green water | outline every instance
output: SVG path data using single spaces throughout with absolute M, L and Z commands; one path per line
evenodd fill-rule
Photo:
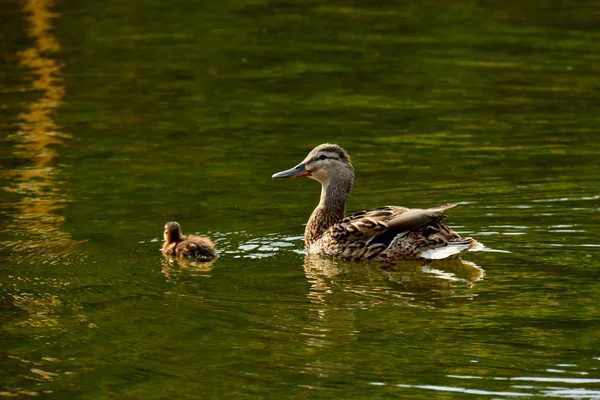
M 527 2 L 483 1 L 199 1 L 64 2 L 0 0 L 0 196 L 0 396 L 26 398 L 223 398 L 321 399 L 436 398 L 600 398 L 600 145 L 600 1 Z M 358 174 L 348 205 L 349 212 L 382 205 L 428 207 L 455 201 L 461 205 L 449 212 L 449 226 L 484 243 L 490 251 L 468 254 L 464 263 L 408 264 L 384 271 L 379 264 L 338 262 L 304 255 L 302 227 L 319 199 L 319 185 L 309 180 L 272 181 L 270 175 L 299 163 L 311 148 L 322 142 L 340 143 L 351 155 Z M 191 265 L 164 260 L 159 252 L 164 222 L 177 219 L 185 232 L 211 236 L 220 252 L 214 264 Z

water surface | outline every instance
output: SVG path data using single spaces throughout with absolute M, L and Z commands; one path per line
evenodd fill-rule
M 27 398 L 416 398 L 600 398 L 600 274 L 600 207 L 599 120 L 600 81 L 598 3 L 593 1 L 536 3 L 477 2 L 245 1 L 201 2 L 65 2 L 1 0 L 0 5 L 0 87 L 1 233 L 0 316 L 2 345 L 0 395 Z M 303 226 L 318 200 L 318 185 L 311 181 L 271 181 L 270 175 L 299 163 L 312 147 L 327 140 L 348 149 L 358 174 L 348 211 L 390 204 L 424 208 L 455 201 L 461 205 L 449 212 L 448 225 L 496 250 L 469 254 L 462 263 L 403 264 L 389 270 L 376 263 L 359 264 L 306 256 L 302 241 Z M 179 220 L 185 233 L 210 235 L 219 250 L 219 259 L 207 265 L 162 259 L 160 252 L 162 227 L 168 220 Z

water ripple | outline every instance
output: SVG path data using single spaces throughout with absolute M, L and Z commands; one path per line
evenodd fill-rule
M 525 391 L 521 392 L 506 390 L 488 390 L 458 386 L 436 385 L 422 385 L 398 384 L 395 386 L 406 388 L 415 388 L 427 390 L 446 392 L 459 392 L 468 394 L 488 396 L 497 396 L 518 397 L 544 395 L 565 398 L 578 398 L 595 399 L 600 398 L 600 391 L 592 388 L 578 387 L 562 387 L 550 386 L 546 387 L 539 384 L 562 384 L 573 385 L 600 384 L 600 378 L 578 378 L 559 376 L 527 376 L 505 377 L 488 377 L 473 375 L 466 375 L 448 374 L 446 377 L 460 380 L 481 382 L 483 380 L 514 382 L 526 382 L 530 384 L 510 384 L 510 389 L 522 389 Z M 551 368 L 547 368 L 546 371 L 554 374 L 565 373 L 587 375 L 587 372 L 577 371 L 570 371 L 563 369 Z M 575 364 L 558 364 L 556 365 L 565 368 L 578 367 Z M 386 385 L 384 382 L 370 382 L 371 385 L 381 386 Z
M 555 202 L 576 201 L 583 201 L 596 200 L 600 199 L 600 195 L 596 195 L 594 196 L 572 197 L 550 198 L 552 199 L 536 199 L 532 200 L 532 202 L 537 203 L 551 203 Z
M 459 387 L 441 386 L 433 385 L 414 385 L 398 384 L 397 387 L 412 388 L 417 388 L 437 391 L 446 392 L 459 392 L 469 394 L 479 395 L 496 396 L 505 396 L 520 397 L 531 396 L 534 394 L 526 393 L 515 392 L 501 391 L 495 391 L 472 389 L 465 388 Z

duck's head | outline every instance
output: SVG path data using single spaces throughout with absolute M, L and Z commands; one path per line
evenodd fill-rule
M 165 226 L 163 236 L 166 242 L 169 243 L 180 241 L 182 240 L 182 232 L 180 226 L 177 222 L 168 222 Z
M 290 169 L 273 174 L 272 178 L 296 178 L 307 177 L 315 180 L 324 185 L 328 185 L 331 181 L 348 183 L 351 189 L 354 179 L 354 169 L 350 157 L 346 151 L 338 145 L 334 144 L 325 143 L 314 148 L 300 164 Z

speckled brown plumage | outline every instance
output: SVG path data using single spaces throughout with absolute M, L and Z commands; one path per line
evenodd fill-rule
M 167 256 L 186 257 L 191 257 L 201 259 L 211 259 L 217 256 L 214 245 L 208 238 L 196 236 L 191 236 L 183 237 L 180 225 L 176 222 L 168 222 L 165 226 L 163 235 L 165 240 L 162 249 L 163 254 Z
M 303 162 L 291 169 L 273 175 L 274 178 L 309 177 L 322 183 L 321 200 L 309 219 L 305 229 L 305 245 L 309 254 L 320 254 L 343 259 L 362 260 L 376 259 L 388 261 L 411 261 L 455 258 L 466 251 L 475 249 L 482 246 L 472 238 L 462 238 L 454 231 L 440 222 L 446 217 L 442 212 L 455 206 L 455 203 L 427 209 L 411 209 L 403 207 L 389 206 L 357 212 L 345 217 L 345 204 L 354 182 L 354 170 L 349 156 L 341 147 L 331 144 L 324 144 L 318 146 L 310 152 Z

